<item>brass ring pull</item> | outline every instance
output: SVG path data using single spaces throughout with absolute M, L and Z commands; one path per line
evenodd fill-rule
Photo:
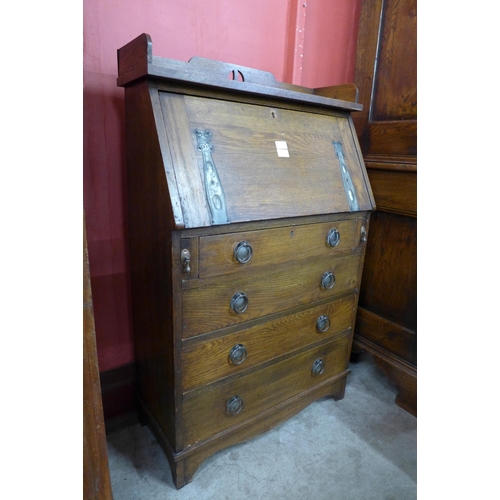
M 326 289 L 328 290 L 332 289 L 335 284 L 336 279 L 332 271 L 328 271 L 323 274 L 323 275 L 321 279 L 321 286 Z
M 312 367 L 311 371 L 313 376 L 317 376 L 321 375 L 324 371 L 325 367 L 323 360 L 319 358 L 320 359 L 315 360 L 312 366 Z
M 247 356 L 247 351 L 243 344 L 237 344 L 231 348 L 229 355 L 229 359 L 232 364 L 237 365 L 241 364 L 246 358 Z
M 227 413 L 231 416 L 233 416 L 239 413 L 243 408 L 244 404 L 242 398 L 236 395 L 229 398 L 226 403 L 226 409 Z
M 252 257 L 253 252 L 250 244 L 246 241 L 241 241 L 235 246 L 233 254 L 235 259 L 240 263 L 244 264 L 248 262 Z
M 334 247 L 338 245 L 340 242 L 340 234 L 337 229 L 333 228 L 328 232 L 328 233 L 326 241 L 327 241 L 327 243 L 330 247 Z
M 239 314 L 245 312 L 248 306 L 248 298 L 244 292 L 239 292 L 235 294 L 234 294 L 231 300 L 230 305 L 231 309 L 235 312 Z
M 327 331 L 330 327 L 330 321 L 328 316 L 327 315 L 323 315 L 318 318 L 316 325 L 316 328 L 318 332 L 323 333 Z

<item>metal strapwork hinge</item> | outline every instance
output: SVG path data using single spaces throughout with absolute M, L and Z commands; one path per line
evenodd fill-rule
M 226 224 L 230 222 L 227 215 L 226 201 L 220 180 L 212 155 L 214 148 L 211 142 L 212 133 L 208 130 L 202 131 L 195 130 L 197 141 L 198 150 L 201 151 L 203 160 L 203 169 L 205 188 L 207 201 L 211 212 L 211 224 Z
M 345 192 L 349 205 L 351 211 L 359 211 L 359 206 L 356 195 L 356 191 L 353 184 L 349 171 L 346 166 L 344 154 L 341 142 L 332 141 L 334 146 L 336 155 L 339 160 L 343 184 Z

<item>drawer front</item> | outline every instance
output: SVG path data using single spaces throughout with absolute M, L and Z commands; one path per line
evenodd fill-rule
M 202 287 L 182 291 L 183 325 L 183 337 L 187 338 L 274 313 L 307 304 L 353 290 L 359 286 L 361 253 L 349 256 L 333 259 L 314 260 L 286 268 L 272 274 L 265 273 L 230 281 L 225 281 Z M 333 275 L 334 279 L 333 287 L 329 290 L 322 285 L 322 279 Z M 243 312 L 235 312 L 236 308 Z
M 188 391 L 242 371 L 292 351 L 299 349 L 328 337 L 337 335 L 353 326 L 356 296 L 354 294 L 347 297 L 291 315 L 281 317 L 273 321 L 182 349 L 183 390 Z
M 185 427 L 184 446 L 190 445 L 214 435 L 262 412 L 342 372 L 347 368 L 350 334 L 345 334 L 337 340 L 307 351 L 226 384 L 221 385 L 183 401 L 183 419 Z M 313 374 L 313 369 L 317 370 L 317 374 Z
M 361 236 L 361 218 L 331 222 L 243 232 L 205 237 L 200 238 L 200 250 L 199 275 L 201 279 L 236 272 L 252 272 L 264 266 L 282 264 L 288 262 L 317 257 L 335 256 L 346 252 L 350 252 L 360 244 Z

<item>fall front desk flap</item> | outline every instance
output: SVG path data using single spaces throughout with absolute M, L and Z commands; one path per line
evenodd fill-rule
M 359 104 L 320 96 L 315 90 L 277 82 L 270 73 L 195 57 L 187 63 L 152 56 L 151 38 L 145 33 L 118 51 L 119 86 L 139 86 L 148 76 L 145 105 L 151 105 L 158 138 L 163 138 L 162 157 L 177 228 L 192 228 L 223 224 L 335 213 L 372 210 L 374 203 L 350 112 L 363 108 Z M 243 81 L 228 81 L 227 73 L 244 75 Z
M 161 109 L 173 159 L 172 164 L 176 176 L 183 213 L 193 214 L 193 205 L 199 208 L 185 224 L 185 228 L 258 220 L 332 213 L 373 210 L 362 164 L 348 116 L 330 116 L 286 109 L 160 92 Z

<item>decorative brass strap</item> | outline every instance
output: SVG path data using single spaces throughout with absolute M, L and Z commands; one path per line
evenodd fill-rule
M 358 211 L 360 210 L 356 195 L 356 191 L 353 184 L 350 174 L 347 168 L 345 163 L 345 159 L 341 142 L 333 141 L 335 152 L 339 160 L 340 164 L 343 184 L 347 199 L 349 203 L 350 211 Z
M 198 146 L 198 150 L 202 152 L 205 187 L 208 204 L 212 215 L 211 224 L 226 224 L 230 222 L 227 215 L 225 196 L 222 187 L 212 156 L 214 148 L 211 142 L 212 133 L 208 130 L 203 131 L 195 130 Z

